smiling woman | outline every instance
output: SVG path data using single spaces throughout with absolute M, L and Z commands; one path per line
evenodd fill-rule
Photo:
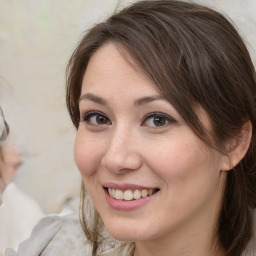
M 166 1 L 140 1 L 113 15 L 105 21 L 94 26 L 82 39 L 71 57 L 67 70 L 67 105 L 72 120 L 77 130 L 74 153 L 76 163 L 83 179 L 81 203 L 81 222 L 86 239 L 84 255 L 163 256 L 169 255 L 176 256 L 230 256 L 255 255 L 253 232 L 253 218 L 256 205 L 256 138 L 255 134 L 256 122 L 256 91 L 255 70 L 245 45 L 233 25 L 221 14 L 213 10 L 196 4 L 168 0 Z M 61 255 L 62 247 L 56 252 L 55 246 L 55 255 Z
M 253 210 L 256 204 L 255 191 L 255 127 L 256 123 L 255 102 L 256 94 L 255 71 L 246 47 L 234 27 L 219 13 L 199 5 L 173 1 L 141 1 L 118 13 L 92 28 L 79 44 L 70 61 L 68 69 L 67 92 L 67 104 L 74 124 L 78 129 L 75 145 L 75 159 L 83 178 L 88 195 L 84 187 L 82 202 L 89 195 L 96 209 L 94 223 L 85 214 L 86 205 L 82 205 L 82 221 L 84 232 L 94 245 L 93 255 L 104 241 L 100 227 L 100 217 L 109 233 L 117 240 L 130 241 L 136 255 L 243 255 L 253 234 Z
M 209 218 L 216 220 L 219 209 L 225 183 L 227 166 L 227 156 L 205 144 L 191 129 L 169 101 L 161 96 L 162 94 L 154 83 L 143 74 L 135 70 L 122 56 L 113 42 L 101 47 L 90 59 L 83 79 L 81 95 L 93 94 L 105 104 L 85 99 L 80 101 L 79 107 L 81 117 L 75 144 L 75 160 L 82 175 L 87 189 L 108 231 L 117 239 L 125 241 L 137 241 L 137 249 L 143 248 L 144 243 L 151 240 L 155 247 L 166 246 L 172 240 L 177 239 L 177 230 L 183 230 L 191 238 L 196 226 L 202 235 L 197 234 L 196 238 L 210 243 L 216 222 L 209 223 Z M 179 238 L 184 242 L 184 234 Z M 207 127 L 207 119 L 203 124 Z

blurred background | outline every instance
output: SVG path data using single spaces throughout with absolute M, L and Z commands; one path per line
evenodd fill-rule
M 14 181 L 19 188 L 38 202 L 45 213 L 59 213 L 68 199 L 79 196 L 81 179 L 73 159 L 73 144 L 75 136 L 75 130 L 69 118 L 65 104 L 65 70 L 68 60 L 81 36 L 93 24 L 104 19 L 118 7 L 124 6 L 134 1 L 96 0 L 0 0 L 0 104 L 4 110 L 5 116 L 11 128 L 9 142 L 20 148 L 23 152 L 23 163 Z M 245 40 L 255 64 L 256 64 L 256 0 L 193 0 L 195 2 L 210 6 L 227 14 L 233 21 L 238 28 Z

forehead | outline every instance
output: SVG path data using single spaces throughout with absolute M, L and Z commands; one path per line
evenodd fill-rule
M 114 89 L 123 90 L 131 90 L 136 89 L 137 92 L 141 91 L 141 94 L 146 88 L 153 93 L 161 94 L 158 88 L 154 82 L 147 76 L 131 57 L 123 48 L 116 45 L 112 43 L 109 43 L 99 48 L 92 56 L 89 62 L 83 78 L 82 87 L 82 95 L 85 91 L 106 90 L 110 90 Z

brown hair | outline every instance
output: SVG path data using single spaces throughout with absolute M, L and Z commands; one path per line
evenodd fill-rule
M 228 173 L 226 186 L 219 218 L 218 229 L 218 238 L 227 256 L 237 256 L 241 255 L 252 236 L 252 211 L 256 206 L 256 138 L 255 134 L 256 122 L 256 83 L 255 70 L 245 45 L 234 26 L 221 14 L 211 9 L 195 4 L 168 0 L 166 1 L 141 1 L 130 6 L 113 15 L 105 21 L 94 26 L 82 39 L 71 57 L 67 70 L 67 92 L 66 97 L 68 109 L 74 125 L 78 127 L 80 117 L 78 103 L 81 91 L 82 79 L 91 56 L 103 45 L 109 42 L 115 43 L 122 53 L 132 57 L 145 73 L 157 85 L 164 95 L 172 104 L 199 138 L 209 145 L 223 151 L 226 140 L 239 135 L 241 128 L 246 121 L 251 121 L 253 127 L 251 144 L 247 153 L 243 160 Z M 83 189 L 82 198 L 82 224 L 87 237 L 95 244 L 94 252 L 101 238 L 94 232 L 99 226 L 99 217 L 97 213 L 94 228 L 89 228 L 84 212 L 85 191 Z M 197 116 L 197 106 L 201 106 L 210 118 L 214 133 L 214 142 L 210 137 Z

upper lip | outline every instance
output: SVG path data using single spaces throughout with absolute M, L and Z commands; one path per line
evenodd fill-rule
M 135 190 L 152 189 L 159 189 L 156 187 L 148 186 L 144 186 L 135 184 L 123 183 L 125 184 L 120 184 L 112 182 L 107 182 L 103 184 L 104 189 L 105 188 L 109 188 L 121 190 L 123 191 L 128 190 Z

